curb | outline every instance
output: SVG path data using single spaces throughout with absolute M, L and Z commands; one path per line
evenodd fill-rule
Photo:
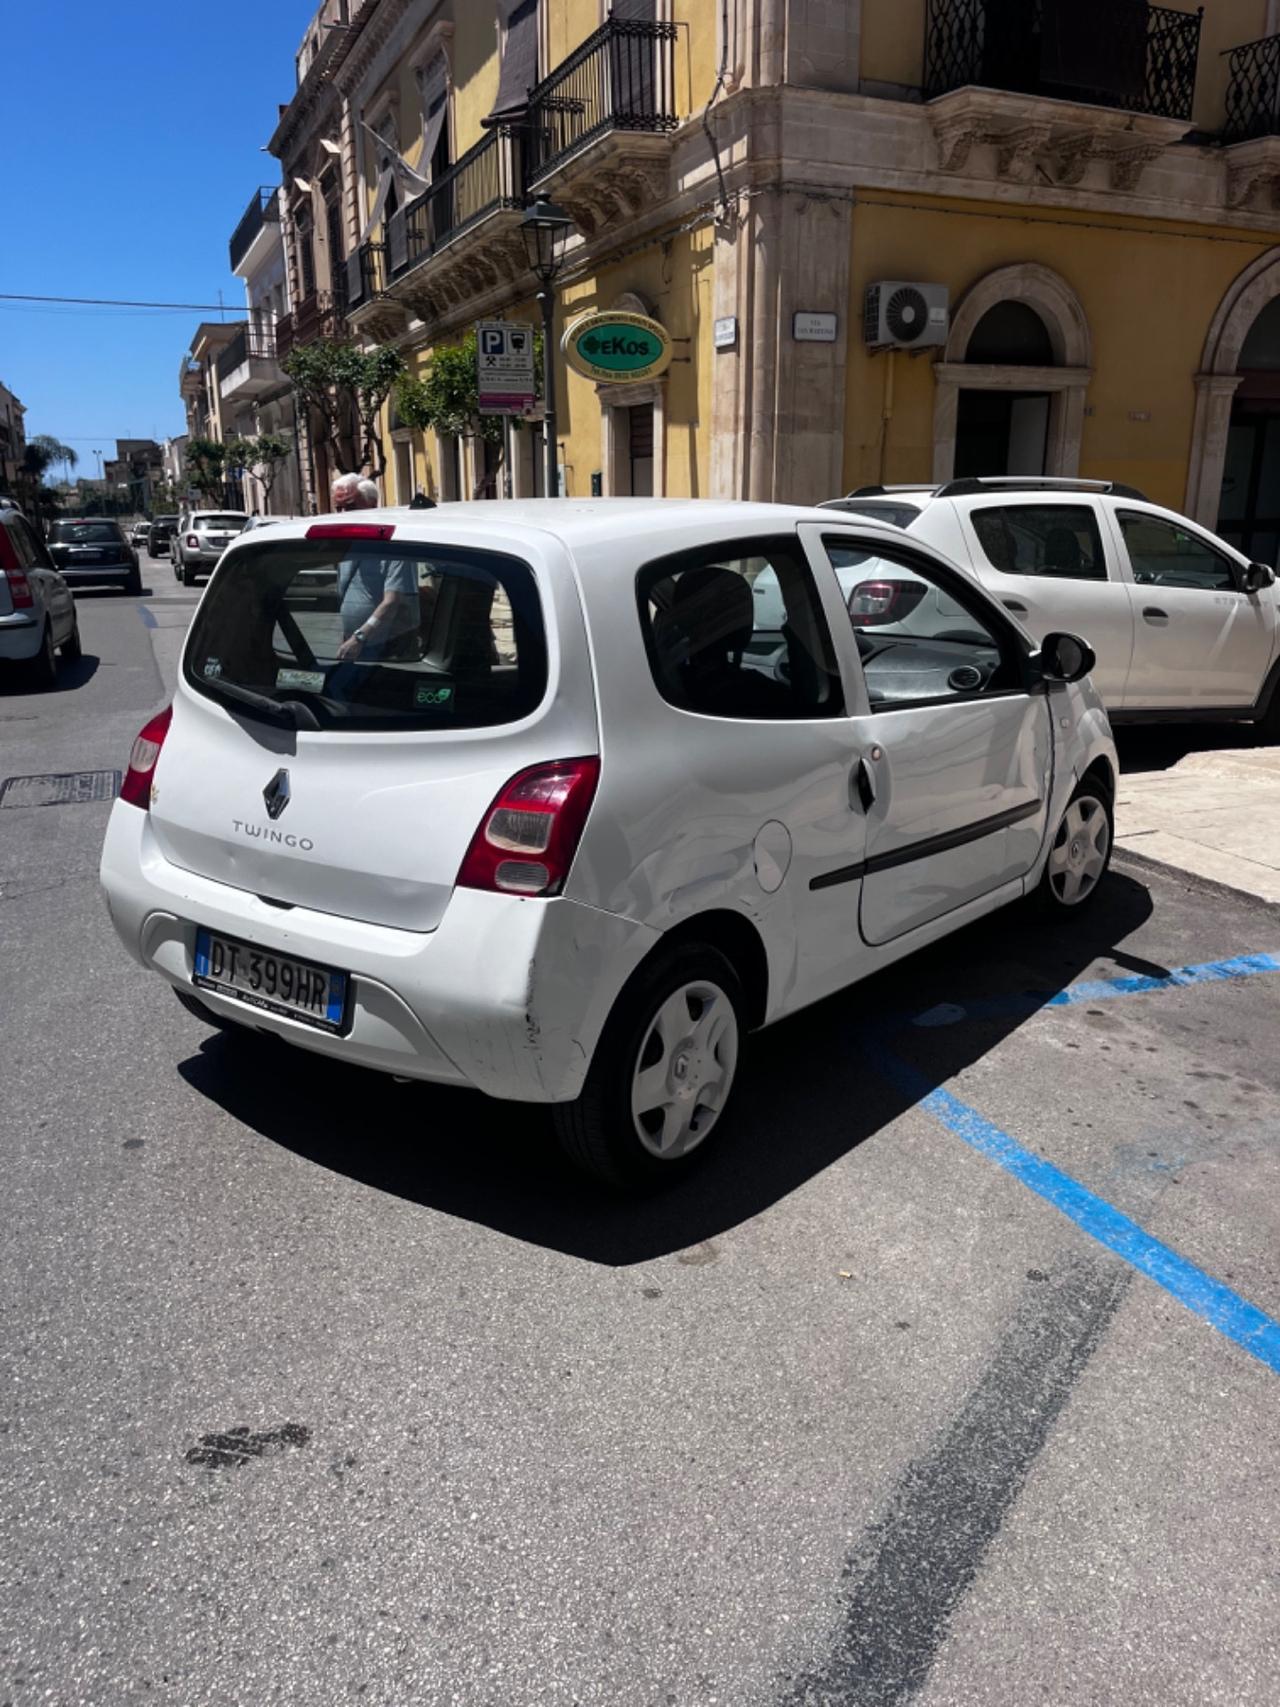
M 1131 864 L 1141 870 L 1147 870 L 1179 881 L 1189 889 L 1204 892 L 1238 903 L 1243 901 L 1263 910 L 1272 918 L 1280 913 L 1280 903 L 1272 902 L 1250 890 L 1198 875 L 1181 866 L 1133 851 L 1118 843 L 1113 846 L 1113 862 Z

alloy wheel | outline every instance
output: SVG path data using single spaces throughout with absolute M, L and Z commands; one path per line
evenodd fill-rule
M 646 1151 L 666 1162 L 688 1154 L 706 1139 L 725 1105 L 735 1074 L 739 1043 L 738 1019 L 731 999 L 717 984 L 701 980 L 682 985 L 664 1000 L 652 1018 L 636 1060 L 630 1101 L 636 1133 Z
M 1065 906 L 1078 905 L 1093 891 L 1106 869 L 1111 834 L 1108 816 L 1103 803 L 1093 795 L 1083 794 L 1069 803 L 1048 860 L 1049 885 L 1055 900 Z

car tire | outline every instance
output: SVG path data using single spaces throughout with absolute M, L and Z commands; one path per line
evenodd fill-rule
M 1033 897 L 1037 912 L 1048 919 L 1063 919 L 1075 915 L 1094 901 L 1109 868 L 1114 844 L 1114 811 L 1109 791 L 1093 777 L 1086 777 L 1076 786 L 1054 832 L 1041 881 Z
M 58 665 L 51 624 L 46 621 L 39 650 L 26 664 L 27 681 L 32 691 L 44 691 L 52 688 L 56 682 Z
M 731 962 L 711 945 L 687 941 L 652 956 L 623 991 L 602 1031 L 582 1092 L 574 1102 L 553 1105 L 553 1120 L 563 1151 L 578 1169 L 611 1188 L 632 1192 L 653 1190 L 681 1178 L 702 1160 L 715 1136 L 723 1129 L 725 1108 L 732 1095 L 746 1020 L 746 1004 L 740 979 Z
M 196 570 L 189 567 L 184 563 L 180 571 L 180 578 L 183 585 L 187 587 L 193 587 L 196 583 Z
M 79 628 L 78 612 L 73 615 L 73 624 L 70 634 L 63 642 L 60 649 L 63 660 L 67 662 L 75 662 L 80 660 L 83 654 L 82 642 Z
M 126 578 L 123 589 L 128 596 L 141 596 L 143 589 L 143 585 L 140 570 L 136 569 Z

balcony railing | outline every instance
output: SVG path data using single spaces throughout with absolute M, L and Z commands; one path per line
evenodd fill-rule
M 677 128 L 674 67 L 677 26 L 673 23 L 611 18 L 529 93 L 527 179 L 530 184 L 551 171 L 570 154 L 611 129 L 664 133 Z
M 283 362 L 294 347 L 301 346 L 338 333 L 345 311 L 340 291 L 333 296 L 323 292 L 313 291 L 298 302 L 291 313 L 281 316 L 275 326 L 276 360 Z
M 970 85 L 1083 102 L 1134 112 L 1190 120 L 1201 31 L 1201 13 L 1148 5 L 1145 0 L 927 0 L 924 90 L 927 99 Z
M 279 209 L 278 190 L 264 186 L 255 193 L 231 237 L 229 245 L 230 270 L 234 273 L 240 265 L 256 237 L 267 223 L 279 223 Z
M 270 330 L 246 325 L 239 328 L 232 340 L 220 351 L 216 359 L 216 367 L 221 382 L 252 357 L 275 361 L 277 357 L 277 347 L 274 329 Z
M 1270 135 L 1280 135 L 1280 36 L 1274 35 L 1229 50 L 1229 78 L 1226 95 L 1226 116 L 1222 141 L 1232 143 Z
M 357 307 L 384 291 L 386 279 L 385 257 L 386 244 L 373 242 L 363 244 L 345 259 L 345 303 L 348 311 Z
M 516 130 L 500 125 L 469 150 L 419 198 L 390 217 L 387 223 L 387 268 L 393 278 L 431 256 L 448 242 L 500 208 L 517 209 L 523 205 L 520 137 Z

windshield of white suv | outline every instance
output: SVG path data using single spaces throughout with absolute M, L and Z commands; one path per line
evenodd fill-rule
M 201 513 L 193 516 L 191 526 L 197 530 L 241 530 L 247 519 L 243 513 Z
M 547 683 L 546 644 L 536 583 L 529 567 L 517 559 L 487 551 L 346 537 L 309 540 L 273 540 L 263 535 L 259 544 L 239 546 L 225 558 L 201 605 L 184 655 L 184 673 L 191 686 L 233 710 L 301 727 L 461 729 L 510 723 L 537 709 Z

